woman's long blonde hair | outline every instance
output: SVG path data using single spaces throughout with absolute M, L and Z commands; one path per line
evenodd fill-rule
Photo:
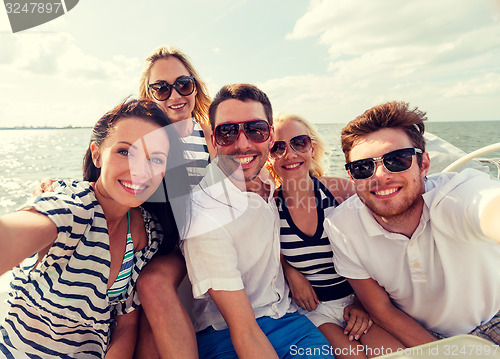
M 211 101 L 211 100 L 208 94 L 208 87 L 205 82 L 202 81 L 199 75 L 185 54 L 173 47 L 160 46 L 153 50 L 153 52 L 146 58 L 143 71 L 141 75 L 139 87 L 139 97 L 142 98 L 154 99 L 148 87 L 151 70 L 155 62 L 160 59 L 167 59 L 170 57 L 174 57 L 181 61 L 188 71 L 194 78 L 197 92 L 195 98 L 195 106 L 192 114 L 196 121 L 201 124 L 209 124 L 208 115 L 208 111 Z

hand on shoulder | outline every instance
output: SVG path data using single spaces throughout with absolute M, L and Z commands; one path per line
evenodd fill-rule
M 41 195 L 43 193 L 48 192 L 52 192 L 53 190 L 53 184 L 58 181 L 58 180 L 47 178 L 43 179 L 42 179 L 38 186 L 33 190 L 32 195 L 35 196 Z

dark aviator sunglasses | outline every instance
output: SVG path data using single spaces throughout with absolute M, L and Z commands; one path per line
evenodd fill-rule
M 243 131 L 249 140 L 256 143 L 261 143 L 267 140 L 270 135 L 270 127 L 268 122 L 264 120 L 253 120 L 251 121 L 236 123 L 224 123 L 217 126 L 214 131 L 214 137 L 217 144 L 221 146 L 228 146 L 234 143 L 237 139 L 241 131 Z
M 368 158 L 350 162 L 345 165 L 346 169 L 354 179 L 366 179 L 370 178 L 374 175 L 376 168 L 376 162 L 381 161 L 383 165 L 389 172 L 396 173 L 402 172 L 408 170 L 412 165 L 414 155 L 423 153 L 422 149 L 414 148 L 405 148 L 389 152 L 378 158 Z
M 289 143 L 291 148 L 296 152 L 304 153 L 308 151 L 311 147 L 311 138 L 307 135 L 300 135 L 294 137 L 290 139 Z M 276 141 L 273 146 L 270 150 L 271 157 L 276 158 L 280 158 L 284 156 L 286 151 L 286 141 Z
M 158 81 L 152 84 L 147 85 L 156 101 L 166 101 L 170 96 L 173 88 L 182 96 L 187 96 L 193 93 L 195 88 L 195 83 L 194 76 L 182 76 L 177 78 L 174 84 L 170 84 L 165 81 Z

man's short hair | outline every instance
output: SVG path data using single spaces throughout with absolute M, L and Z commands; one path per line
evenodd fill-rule
M 219 104 L 225 100 L 234 99 L 244 102 L 250 100 L 257 101 L 263 105 L 267 121 L 272 127 L 273 121 L 272 107 L 268 97 L 266 94 L 255 86 L 250 84 L 232 84 L 223 86 L 216 95 L 209 108 L 209 120 L 213 131 L 215 128 L 215 115 Z
M 408 103 L 395 101 L 379 105 L 371 108 L 347 124 L 347 126 L 342 130 L 341 137 L 341 145 L 347 162 L 350 162 L 350 152 L 358 140 L 363 136 L 385 128 L 399 128 L 405 131 L 415 148 L 418 148 L 425 152 L 425 141 L 424 136 L 425 127 L 423 121 L 427 120 L 425 112 L 421 111 L 416 107 L 410 110 Z

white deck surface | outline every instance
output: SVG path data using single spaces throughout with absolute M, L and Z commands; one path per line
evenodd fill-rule
M 377 357 L 380 359 L 444 359 L 474 359 L 478 358 L 485 359 L 500 359 L 500 350 L 499 346 L 479 337 L 471 335 L 457 335 L 452 337 L 407 349 L 399 353 L 393 353 L 385 356 Z

